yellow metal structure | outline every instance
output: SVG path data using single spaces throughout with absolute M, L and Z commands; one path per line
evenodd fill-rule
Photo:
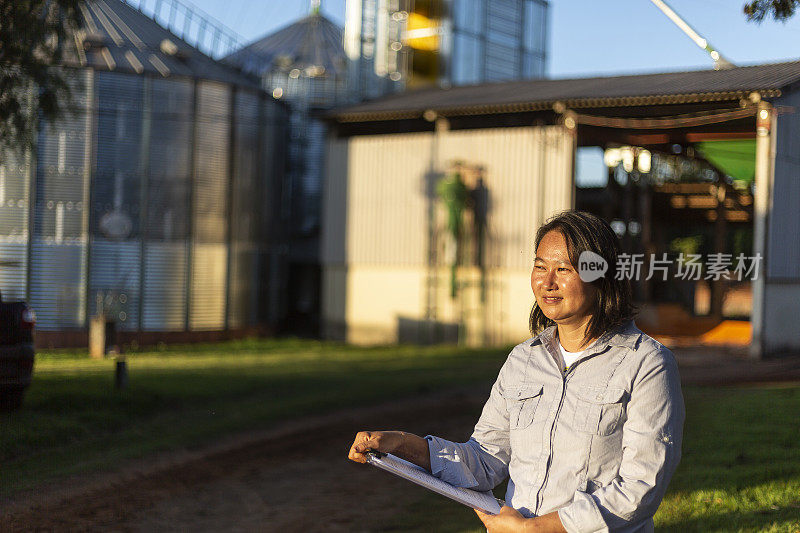
M 440 46 L 440 39 L 439 35 L 440 29 L 440 24 L 438 20 L 432 19 L 418 13 L 412 12 L 408 14 L 407 25 L 404 42 L 405 45 L 416 50 L 433 51 L 438 51 Z

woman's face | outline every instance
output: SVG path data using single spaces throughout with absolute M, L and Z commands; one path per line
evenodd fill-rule
M 559 231 L 551 231 L 542 238 L 536 251 L 536 256 L 531 277 L 531 286 L 538 306 L 547 317 L 560 325 L 580 325 L 590 318 L 593 304 L 595 300 L 597 289 L 591 285 L 582 281 L 577 271 L 570 262 L 566 240 Z

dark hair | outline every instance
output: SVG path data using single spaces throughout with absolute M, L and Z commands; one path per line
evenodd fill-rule
M 566 242 L 571 264 L 577 269 L 580 254 L 586 250 L 599 255 L 607 261 L 609 267 L 605 275 L 590 283 L 597 288 L 597 297 L 592 308 L 592 317 L 587 326 L 584 342 L 597 337 L 633 318 L 636 311 L 632 301 L 631 287 L 628 278 L 616 279 L 617 262 L 620 251 L 618 238 L 608 223 L 593 214 L 581 211 L 570 210 L 556 214 L 538 229 L 535 240 L 536 251 L 543 237 L 551 231 L 556 231 L 562 234 Z M 554 320 L 548 319 L 534 301 L 530 314 L 529 325 L 532 334 L 537 334 L 547 327 L 555 324 Z

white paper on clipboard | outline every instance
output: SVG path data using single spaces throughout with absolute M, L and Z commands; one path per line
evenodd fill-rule
M 477 508 L 489 514 L 497 514 L 500 510 L 503 503 L 496 499 L 490 491 L 481 492 L 454 486 L 433 476 L 423 468 L 390 454 L 384 454 L 366 453 L 367 463 L 389 472 L 428 489 L 472 508 Z

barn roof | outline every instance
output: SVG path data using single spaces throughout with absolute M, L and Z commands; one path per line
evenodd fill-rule
M 777 96 L 790 85 L 800 81 L 800 61 L 737 67 L 725 70 L 701 70 L 634 75 L 564 79 L 545 79 L 492 83 L 469 86 L 425 89 L 397 94 L 334 110 L 329 116 L 341 122 L 353 122 L 417 118 L 428 109 L 445 116 L 476 114 L 508 113 L 551 109 L 558 101 L 571 108 L 702 102 L 734 99 L 758 90 L 764 98 Z

